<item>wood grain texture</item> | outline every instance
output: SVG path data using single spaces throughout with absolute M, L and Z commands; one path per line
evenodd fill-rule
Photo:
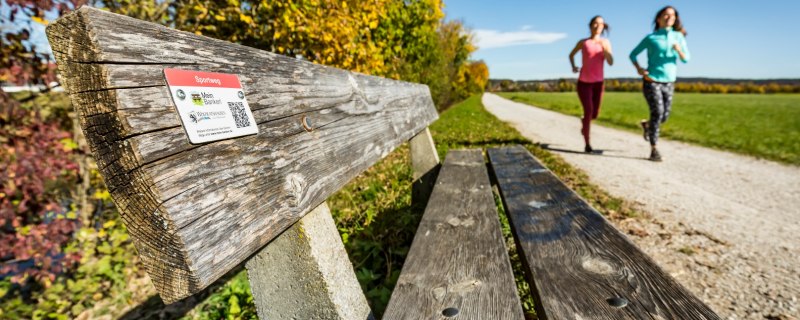
M 158 25 L 90 8 L 84 7 L 52 23 L 47 30 L 64 84 L 80 116 L 80 122 L 107 185 L 148 271 L 163 300 L 170 303 L 200 290 L 251 255 L 362 171 L 425 128 L 438 117 L 427 86 L 374 77 L 322 66 L 259 50 L 171 29 Z M 261 133 L 257 135 L 199 145 L 189 144 L 173 106 L 162 72 L 164 67 L 238 74 Z M 305 114 L 315 130 L 306 132 L 299 121 Z
M 519 248 L 526 268 L 528 280 L 536 298 L 537 316 L 546 319 L 720 319 L 712 310 L 657 266 L 655 262 L 639 249 L 521 146 L 488 150 L 491 165 Z M 625 307 L 611 306 L 620 302 L 617 298 L 628 300 Z
M 489 179 L 481 149 L 466 150 L 451 150 L 447 155 L 421 222 L 384 316 L 384 319 L 449 319 L 442 313 L 450 307 L 459 310 L 455 319 L 523 319 L 521 303 L 517 293 L 510 262 L 502 234 Z

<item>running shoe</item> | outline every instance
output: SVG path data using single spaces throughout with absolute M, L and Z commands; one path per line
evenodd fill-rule
M 648 160 L 656 162 L 661 162 L 662 160 L 662 158 L 657 150 L 658 149 L 653 148 L 651 152 L 651 154 Z

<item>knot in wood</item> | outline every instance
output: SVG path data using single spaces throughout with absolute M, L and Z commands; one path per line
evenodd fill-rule
M 293 207 L 295 207 L 299 205 L 301 201 L 303 192 L 306 186 L 306 182 L 304 178 L 301 174 L 295 173 L 291 173 L 285 177 L 286 179 L 284 184 L 284 188 L 286 203 Z
M 475 219 L 474 218 L 470 216 L 463 219 L 455 216 L 451 217 L 447 220 L 448 224 L 449 224 L 454 227 L 463 226 L 467 227 L 471 226 L 475 223 Z
M 582 266 L 585 270 L 595 273 L 605 275 L 614 273 L 614 267 L 609 263 L 605 260 L 593 257 L 583 259 Z

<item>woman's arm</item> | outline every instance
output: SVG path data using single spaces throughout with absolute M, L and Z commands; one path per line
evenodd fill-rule
M 637 70 L 638 74 L 642 76 L 644 76 L 648 74 L 647 70 L 643 68 L 638 64 L 637 57 L 640 53 L 646 49 L 647 44 L 646 42 L 647 38 L 646 37 L 630 52 L 629 57 L 632 63 Z
M 580 40 L 576 45 L 572 51 L 570 52 L 569 57 L 570 63 L 572 67 L 573 73 L 577 73 L 579 72 L 579 68 L 575 66 L 574 57 L 577 53 L 577 52 L 581 50 L 583 46 L 583 40 Z
M 685 63 L 689 61 L 690 57 L 688 46 L 687 47 L 685 38 L 682 34 L 678 39 L 678 43 L 674 44 L 673 48 L 679 56 L 681 60 Z
M 610 66 L 613 65 L 613 57 L 611 44 L 609 40 L 605 39 L 603 43 L 603 45 L 604 55 L 607 62 Z

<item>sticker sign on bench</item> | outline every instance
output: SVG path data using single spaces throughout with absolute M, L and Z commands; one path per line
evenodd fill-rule
M 164 69 L 164 73 L 170 93 L 190 142 L 194 144 L 198 144 L 254 134 L 258 134 L 258 128 L 252 113 L 245 98 L 243 89 L 237 75 L 232 74 L 214 73 L 175 69 Z

